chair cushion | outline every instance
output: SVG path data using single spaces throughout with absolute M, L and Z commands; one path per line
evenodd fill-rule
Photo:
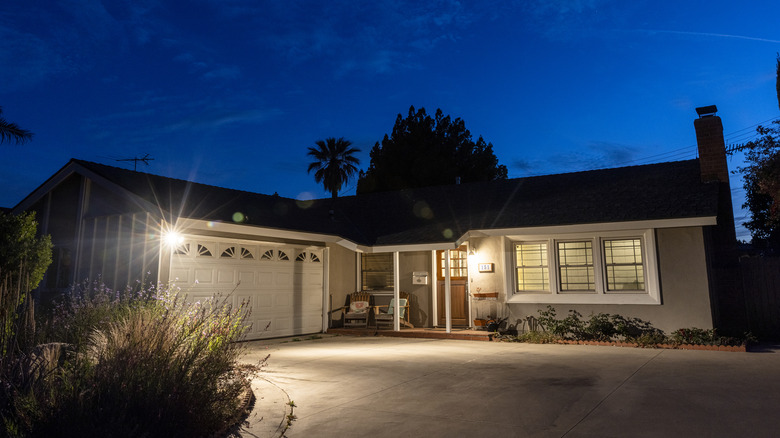
M 355 301 L 350 303 L 350 309 L 349 313 L 361 314 L 366 313 L 369 309 L 369 303 L 366 301 Z

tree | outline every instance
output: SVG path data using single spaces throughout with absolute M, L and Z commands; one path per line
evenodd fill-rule
M 6 141 L 15 141 L 16 144 L 23 144 L 31 140 L 34 134 L 27 130 L 21 128 L 14 123 L 8 122 L 4 118 L 0 117 L 0 144 Z M 2 107 L 0 107 L 0 115 L 2 114 Z
M 46 270 L 51 262 L 51 241 L 49 236 L 37 237 L 37 226 L 34 213 L 24 213 L 16 216 L 0 213 L 0 357 L 4 357 L 19 331 L 18 321 L 20 316 L 25 315 L 29 317 L 32 302 L 29 298 L 30 292 L 35 289 L 42 279 Z
M 780 249 L 780 119 L 772 121 L 772 126 L 758 126 L 757 131 L 759 138 L 743 145 L 739 149 L 744 150 L 747 166 L 738 168 L 739 172 L 743 173 L 744 186 L 746 193 L 746 202 L 742 205 L 750 210 L 751 219 L 743 225 L 750 231 L 755 243 L 762 243 L 774 249 Z M 780 107 L 780 54 L 778 54 L 776 65 L 776 87 L 778 91 L 778 103 Z
M 481 136 L 474 142 L 462 119 L 443 115 L 441 109 L 437 109 L 434 118 L 427 115 L 423 107 L 417 112 L 412 105 L 405 119 L 398 113 L 391 135 L 385 135 L 381 143 L 377 142 L 370 152 L 370 163 L 366 172 L 361 174 L 358 181 L 357 194 L 455 183 L 458 179 L 463 182 L 488 181 L 507 178 L 507 168 L 503 165 L 499 165 L 491 143 L 486 143 Z
M 321 140 L 316 141 L 317 148 L 309 147 L 307 155 L 312 157 L 316 160 L 308 165 L 308 173 L 315 169 L 314 175 L 316 183 L 322 183 L 326 191 L 330 192 L 335 200 L 342 186 L 347 183 L 357 170 L 357 166 L 360 160 L 353 155 L 361 150 L 360 149 L 349 147 L 353 144 L 342 137 L 338 139 L 328 137 L 325 141 Z

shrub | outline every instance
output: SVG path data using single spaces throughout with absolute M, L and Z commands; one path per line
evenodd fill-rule
M 240 403 L 239 396 L 245 389 L 244 378 L 257 369 L 239 367 L 237 361 L 244 349 L 240 341 L 248 327 L 243 324 L 249 311 L 243 302 L 237 309 L 231 306 L 229 297 L 216 297 L 201 303 L 188 304 L 180 292 L 166 288 L 150 287 L 143 291 L 125 291 L 119 294 L 98 285 L 58 309 L 59 321 L 71 324 L 69 339 L 75 343 L 74 352 L 67 357 L 60 375 L 41 379 L 31 390 L 17 395 L 11 417 L 6 415 L 6 431 L 32 436 L 58 436 L 64 431 L 73 436 L 206 436 L 213 434 L 234 415 Z
M 550 333 L 537 331 L 530 331 L 525 333 L 520 334 L 515 337 L 510 341 L 519 342 L 541 344 L 556 343 L 560 338 Z
M 664 331 L 654 328 L 649 322 L 636 318 L 627 318 L 620 315 L 600 313 L 591 315 L 587 320 L 583 320 L 581 313 L 571 309 L 568 316 L 561 320 L 557 319 L 555 309 L 548 305 L 546 310 L 539 310 L 539 321 L 543 328 L 554 336 L 563 339 L 590 341 L 624 340 L 630 342 L 646 342 L 663 343 L 658 340 L 665 339 Z
M 697 344 L 701 345 L 714 343 L 715 335 L 715 329 L 702 329 L 694 327 L 689 328 L 682 328 L 674 331 L 671 335 L 672 341 L 678 344 Z
M 754 342 L 755 338 L 750 333 L 746 333 L 742 338 L 722 336 L 718 335 L 716 329 L 702 329 L 694 327 L 682 328 L 677 330 L 672 333 L 671 338 L 672 342 L 678 344 L 709 345 L 742 345 L 749 342 Z

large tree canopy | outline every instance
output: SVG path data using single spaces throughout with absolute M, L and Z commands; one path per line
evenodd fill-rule
M 744 187 L 746 191 L 746 201 L 743 206 L 750 210 L 751 219 L 743 224 L 750 231 L 755 243 L 762 243 L 780 251 L 780 119 L 772 121 L 772 127 L 761 126 L 757 127 L 758 139 L 747 143 L 739 148 L 745 151 L 745 159 L 747 166 L 739 168 L 744 177 Z M 778 103 L 780 107 L 780 54 L 776 61 L 776 86 L 778 93 Z
M 405 119 L 399 113 L 390 136 L 386 135 L 381 143 L 377 142 L 370 152 L 370 163 L 366 172 L 360 175 L 357 188 L 357 194 L 455 183 L 457 178 L 464 182 L 487 181 L 507 178 L 507 167 L 499 164 L 493 152 L 492 144 L 486 143 L 481 136 L 475 143 L 466 127 L 464 121 L 459 118 L 453 120 L 438 108 L 433 118 L 427 115 L 423 107 L 417 112 L 412 105 Z
M 746 201 L 744 206 L 750 210 L 751 219 L 743 224 L 750 231 L 755 243 L 762 242 L 780 250 L 780 120 L 776 120 L 771 127 L 758 126 L 757 130 L 759 138 L 744 145 L 746 166 L 738 169 L 743 173 Z

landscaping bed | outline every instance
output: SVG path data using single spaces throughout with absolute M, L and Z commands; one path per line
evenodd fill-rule
M 702 329 L 694 327 L 677 329 L 669 335 L 654 327 L 649 322 L 636 318 L 624 317 L 620 315 L 599 313 L 584 319 L 580 313 L 572 310 L 565 318 L 558 318 L 554 309 L 549 305 L 546 310 L 540 310 L 537 319 L 543 331 L 532 331 L 516 335 L 505 334 L 495 337 L 496 341 L 538 343 L 546 343 L 651 348 L 742 352 L 748 351 L 749 344 L 756 340 L 748 333 L 741 337 L 720 336 L 715 329 Z

